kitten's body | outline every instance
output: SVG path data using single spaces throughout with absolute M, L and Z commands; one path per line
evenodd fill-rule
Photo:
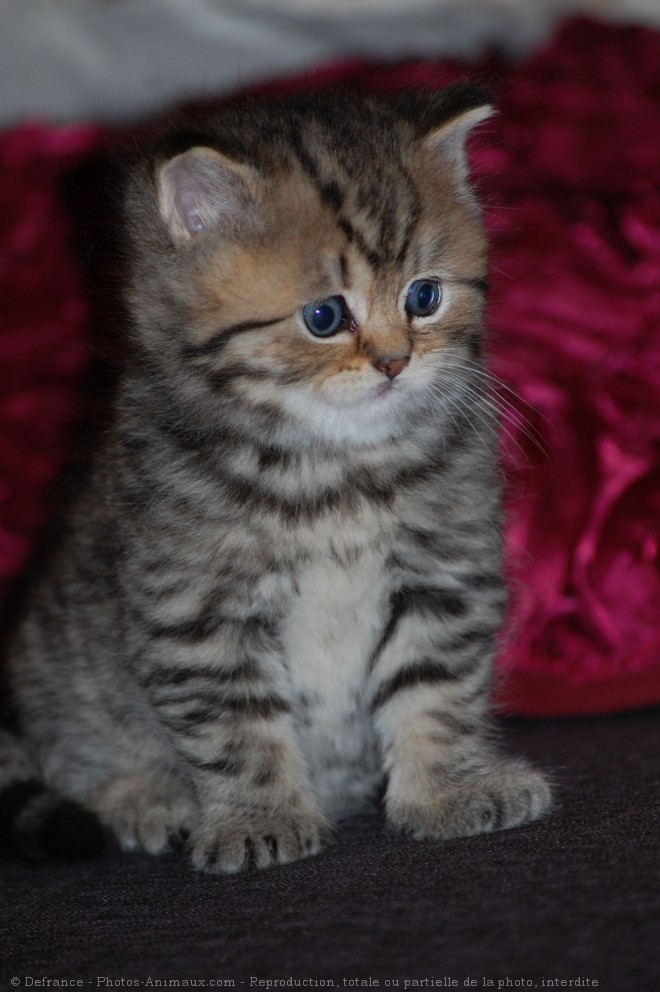
M 227 114 L 203 135 L 176 135 L 135 169 L 127 202 L 135 255 L 131 293 L 136 353 L 121 385 L 118 421 L 11 647 L 10 667 L 22 734 L 34 766 L 47 785 L 95 812 L 125 845 L 159 853 L 179 833 L 189 834 L 194 864 L 216 871 L 288 861 L 317 851 L 328 823 L 369 803 L 384 783 L 389 821 L 419 837 L 446 837 L 519 824 L 544 812 L 550 799 L 544 779 L 521 762 L 498 759 L 484 738 L 492 651 L 503 610 L 499 493 L 490 410 L 483 392 L 478 356 L 486 253 L 478 213 L 465 185 L 462 141 L 484 102 L 472 89 L 407 97 L 391 108 L 359 98 L 322 98 Z M 343 322 L 327 337 L 310 328 L 302 308 L 319 300 L 316 316 L 334 299 L 346 310 Z M 408 287 L 421 285 L 422 302 L 440 286 L 437 309 L 418 316 Z

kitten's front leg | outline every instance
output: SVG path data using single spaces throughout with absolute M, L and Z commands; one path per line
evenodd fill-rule
M 316 804 L 302 754 L 296 740 L 283 666 L 268 632 L 253 622 L 242 626 L 233 622 L 215 633 L 196 655 L 208 660 L 156 669 L 151 680 L 151 698 L 163 725 L 168 729 L 197 795 L 201 813 L 189 839 L 193 864 L 202 870 L 229 873 L 291 862 L 319 852 L 327 825 Z
M 501 590 L 491 576 L 482 576 L 482 596 L 467 588 L 437 583 L 403 586 L 392 599 L 392 614 L 371 675 L 372 710 L 381 741 L 388 782 L 385 801 L 388 820 L 417 839 L 458 837 L 518 826 L 539 817 L 549 809 L 551 798 L 546 778 L 522 760 L 499 757 L 488 740 L 487 715 L 493 642 L 500 620 Z
M 235 757 L 220 757 L 217 768 L 213 758 L 196 760 L 193 775 L 201 802 L 201 819 L 191 837 L 191 855 L 194 866 L 207 871 L 230 873 L 252 868 L 265 868 L 298 860 L 319 853 L 328 827 L 315 802 L 304 765 L 286 717 L 274 718 L 262 714 L 243 719 L 230 730 L 230 742 L 223 751 Z M 225 737 L 225 733 L 211 735 L 217 744 Z

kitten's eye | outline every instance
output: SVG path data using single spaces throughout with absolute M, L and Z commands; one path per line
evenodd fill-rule
M 329 337 L 336 333 L 346 321 L 346 316 L 342 297 L 331 297 L 323 301 L 309 304 L 303 308 L 302 314 L 305 324 L 311 333 L 320 337 Z
M 442 295 L 442 291 L 439 283 L 433 280 L 415 280 L 410 286 L 406 297 L 405 308 L 408 314 L 419 316 L 427 316 L 435 312 L 439 307 Z

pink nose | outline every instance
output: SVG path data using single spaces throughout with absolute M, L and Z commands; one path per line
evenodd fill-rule
M 373 362 L 374 367 L 387 376 L 391 380 L 400 374 L 410 361 L 410 355 L 405 355 L 401 357 L 385 357 L 377 361 Z

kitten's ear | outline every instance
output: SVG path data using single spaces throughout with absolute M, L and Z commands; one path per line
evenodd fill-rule
M 175 242 L 180 243 L 189 242 L 202 232 L 224 226 L 232 230 L 243 225 L 250 206 L 254 204 L 257 187 L 257 173 L 250 166 L 233 161 L 212 148 L 198 146 L 178 155 L 161 166 L 157 175 L 158 198 L 160 214 Z
M 466 151 L 466 141 L 472 129 L 494 113 L 492 98 L 481 87 L 465 84 L 455 84 L 434 92 L 417 91 L 408 104 L 409 108 L 417 111 L 416 119 L 411 121 L 416 127 L 424 145 L 438 153 L 443 160 L 453 165 L 461 179 L 466 179 L 468 170 Z

